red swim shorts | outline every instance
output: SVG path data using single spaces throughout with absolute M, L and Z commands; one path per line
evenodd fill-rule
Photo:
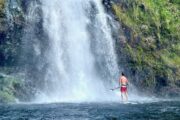
M 127 87 L 126 86 L 122 86 L 120 89 L 121 92 L 127 92 Z

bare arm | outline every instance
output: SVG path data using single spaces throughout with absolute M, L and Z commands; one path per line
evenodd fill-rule
M 121 76 L 119 79 L 119 86 L 121 86 Z

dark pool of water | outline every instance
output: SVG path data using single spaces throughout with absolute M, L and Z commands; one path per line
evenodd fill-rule
M 0 105 L 0 120 L 180 120 L 180 101 L 158 101 L 160 102 L 144 103 L 132 103 L 125 104 L 119 103 L 64 103 L 44 104 L 16 104 L 4 105 Z

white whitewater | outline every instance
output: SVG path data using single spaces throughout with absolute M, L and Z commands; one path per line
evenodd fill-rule
M 49 63 L 49 67 L 45 77 L 46 81 L 45 87 L 37 96 L 36 101 L 43 102 L 68 102 L 103 101 L 112 101 L 120 99 L 113 93 L 109 90 L 113 85 L 114 80 L 117 79 L 119 72 L 116 61 L 116 56 L 114 50 L 114 46 L 110 28 L 107 22 L 107 16 L 104 11 L 101 0 L 42 0 L 43 21 L 43 25 L 44 29 L 48 35 L 49 43 L 50 47 L 46 56 Z

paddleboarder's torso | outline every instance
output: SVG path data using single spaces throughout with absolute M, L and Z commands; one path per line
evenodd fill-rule
M 128 82 L 127 78 L 125 76 L 121 76 L 119 80 L 119 81 L 121 84 L 122 87 L 123 85 L 126 86 Z
M 120 90 L 122 93 L 127 92 L 127 88 L 128 80 L 124 75 L 122 75 L 119 80 L 119 83 L 121 87 L 120 86 Z

